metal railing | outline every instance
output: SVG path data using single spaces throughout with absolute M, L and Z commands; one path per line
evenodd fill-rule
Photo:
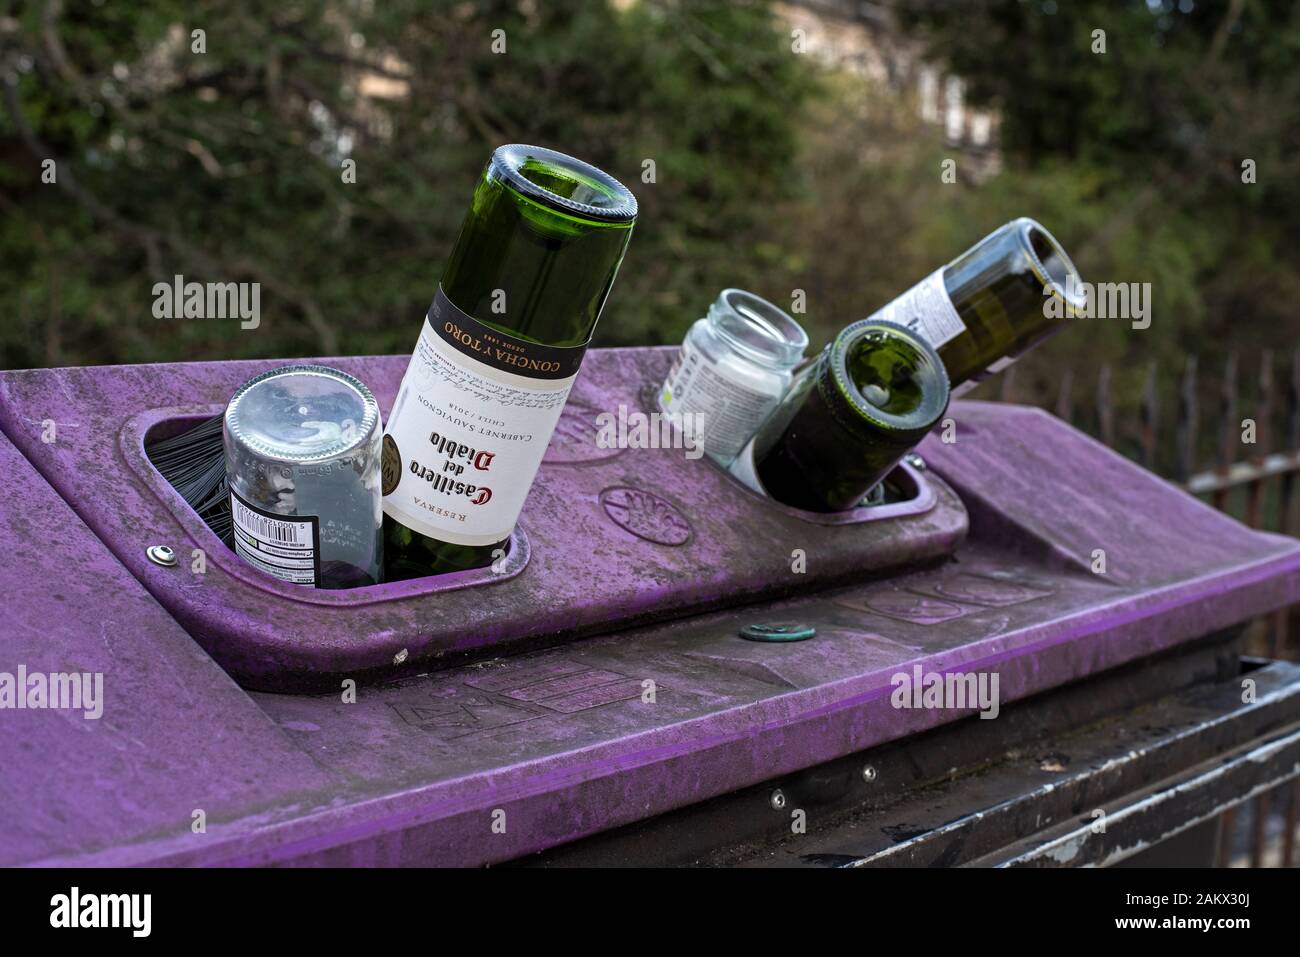
M 1171 447 L 1168 417 L 1162 414 L 1160 366 L 1154 361 L 1145 367 L 1140 403 L 1130 429 L 1117 428 L 1112 368 L 1104 364 L 1098 371 L 1092 415 L 1082 414 L 1075 400 L 1076 384 L 1073 370 L 1066 370 L 1060 381 L 1054 411 L 1058 417 L 1093 434 L 1099 440 L 1254 528 L 1291 535 L 1297 535 L 1297 476 L 1300 472 L 1300 348 L 1291 353 L 1284 376 L 1277 375 L 1278 357 L 1264 349 L 1256 357 L 1258 373 L 1247 401 L 1243 397 L 1240 356 L 1230 352 L 1212 395 L 1213 433 L 1202 435 L 1201 397 L 1203 384 L 1195 357 L 1189 357 L 1179 377 Z M 1292 781 L 1222 814 L 1219 866 L 1238 864 L 1294 866 L 1300 782 Z M 1247 647 L 1265 657 L 1300 660 L 1299 628 L 1292 628 L 1299 604 L 1262 617 L 1248 625 Z M 1015 365 L 1002 375 L 1000 397 L 1004 401 L 1016 401 Z

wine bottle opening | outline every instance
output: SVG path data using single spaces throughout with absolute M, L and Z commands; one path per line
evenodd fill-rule
M 858 506 L 940 419 L 948 406 L 950 387 L 941 357 L 921 335 L 894 322 L 863 319 L 840 332 L 815 363 L 803 368 L 777 410 L 767 419 L 733 473 L 743 482 L 785 504 L 812 512 L 839 512 Z
M 1031 264 L 1042 285 L 1063 301 L 1069 313 L 1082 309 L 1085 303 L 1080 283 L 1080 276 L 1073 262 L 1053 236 L 1043 226 L 1031 219 L 1025 218 L 1019 221 L 1022 225 L 1022 235 Z
M 885 323 L 864 321 L 855 330 L 851 327 L 839 336 L 832 347 L 830 361 L 836 383 L 857 412 L 872 423 L 893 430 L 927 429 L 946 407 L 948 395 L 947 385 L 941 390 L 927 384 L 946 377 L 942 362 L 932 348 L 917 338 L 899 336 Z
M 489 176 L 499 177 L 516 191 L 557 211 L 577 214 L 586 219 L 594 219 L 614 223 L 628 223 L 637 217 L 637 204 L 635 198 L 625 186 L 598 168 L 562 153 L 540 147 L 513 144 L 500 147 L 494 151 L 489 168 Z

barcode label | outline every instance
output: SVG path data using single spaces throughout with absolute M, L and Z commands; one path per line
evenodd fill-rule
M 314 586 L 318 583 L 319 559 L 319 520 L 317 516 L 279 516 L 247 503 L 232 490 L 230 502 L 234 528 L 235 551 L 243 559 L 258 569 L 279 579 L 297 584 Z

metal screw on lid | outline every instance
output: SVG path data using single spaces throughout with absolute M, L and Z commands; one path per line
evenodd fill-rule
M 177 558 L 172 548 L 165 545 L 153 545 L 148 547 L 146 554 L 149 559 L 156 564 L 165 567 L 174 567 L 177 563 Z

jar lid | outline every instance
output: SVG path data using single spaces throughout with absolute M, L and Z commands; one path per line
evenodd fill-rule
M 364 445 L 380 425 L 380 411 L 372 394 L 363 383 L 342 371 L 318 365 L 292 365 L 267 371 L 249 380 L 237 390 L 224 411 L 224 425 L 228 440 L 260 457 L 288 463 L 318 462 L 342 456 Z

